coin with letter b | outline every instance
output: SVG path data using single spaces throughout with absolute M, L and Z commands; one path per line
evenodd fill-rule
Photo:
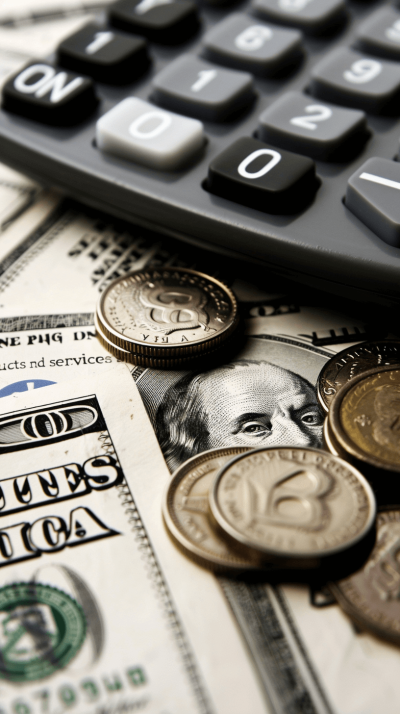
M 97 318 L 102 335 L 119 349 L 126 350 L 136 356 L 141 356 L 143 362 L 148 358 L 161 361 L 160 365 L 178 365 L 184 360 L 212 353 L 230 338 L 238 325 L 237 303 L 233 293 L 220 281 L 197 271 L 179 268 L 159 268 L 132 272 L 112 282 L 104 291 L 97 307 Z
M 261 561 L 275 563 L 288 568 L 315 568 L 339 555 L 350 554 L 373 529 L 376 510 L 374 494 L 367 481 L 356 469 L 339 458 L 319 450 L 308 448 L 263 448 L 244 453 L 232 460 L 219 471 L 210 494 L 210 508 L 217 524 L 234 543 L 253 556 L 257 553 Z
M 318 380 L 317 391 L 319 400 L 322 407 L 327 413 L 336 394 L 342 386 L 361 374 L 373 368 L 396 364 L 400 364 L 400 340 L 382 340 L 361 343 L 341 351 L 335 355 L 325 364 L 320 373 Z

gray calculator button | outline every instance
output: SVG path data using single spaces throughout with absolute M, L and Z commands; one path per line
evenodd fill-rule
M 389 59 L 400 60 L 400 12 L 393 8 L 386 7 L 378 10 L 370 15 L 359 27 L 356 34 L 359 48 L 365 52 L 370 52 Z
M 344 145 L 348 145 L 361 133 L 366 139 L 367 133 L 365 114 L 361 111 L 346 109 L 317 101 L 298 92 L 287 92 L 263 112 L 259 118 L 259 128 L 258 135 L 261 140 L 283 148 L 321 160 L 337 160 L 339 152 Z
M 253 79 L 250 74 L 221 68 L 213 65 L 192 55 L 186 54 L 181 56 L 172 62 L 154 78 L 152 84 L 153 92 L 151 97 L 158 105 L 165 106 L 174 111 L 192 115 L 204 120 L 217 121 L 222 121 L 251 102 L 254 97 Z
M 330 53 L 312 69 L 309 90 L 313 96 L 342 105 L 359 108 L 375 114 L 390 112 L 394 109 L 400 114 L 400 106 L 397 101 L 400 91 L 400 70 L 398 64 L 366 56 L 343 47 L 339 47 Z
M 349 179 L 346 195 L 346 207 L 385 242 L 393 246 L 400 247 L 400 164 L 390 160 L 379 158 L 371 158 L 360 167 Z
M 326 32 L 335 28 L 335 26 L 343 20 L 346 14 L 344 0 L 253 0 L 252 5 L 253 8 L 259 16 L 272 21 L 297 27 L 311 34 L 318 34 Z
M 302 36 L 300 32 L 296 30 L 284 29 L 258 21 L 244 14 L 234 13 L 207 32 L 203 40 L 204 46 L 203 54 L 206 58 L 221 64 L 249 71 L 256 75 L 263 76 L 272 76 L 300 59 L 303 53 L 301 44 Z
M 203 125 L 200 121 L 183 117 L 155 106 L 136 97 L 129 97 L 120 102 L 98 120 L 96 126 L 96 140 L 98 148 L 105 152 L 160 170 L 172 170 L 178 168 L 187 161 L 200 150 L 204 143 Z

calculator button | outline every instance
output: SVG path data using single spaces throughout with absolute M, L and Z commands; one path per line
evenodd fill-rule
M 320 34 L 334 29 L 346 16 L 344 0 L 253 0 L 252 7 L 259 16 L 278 23 L 285 24 L 299 28 L 310 34 Z
M 187 118 L 159 108 L 133 96 L 125 99 L 103 116 L 96 124 L 96 143 L 101 150 L 159 170 L 173 170 L 180 167 L 198 153 L 204 144 L 203 124 L 197 120 Z
M 109 20 L 111 25 L 124 30 L 146 36 L 149 40 L 168 45 L 180 44 L 188 39 L 200 27 L 195 3 L 190 0 L 120 0 L 111 6 L 109 13 Z
M 46 124 L 62 126 L 69 126 L 79 123 L 95 110 L 98 102 L 94 90 L 94 86 L 91 80 L 68 71 L 60 70 L 45 62 L 30 63 L 6 82 L 3 88 L 3 98 L 2 107 L 6 110 Z
M 135 37 L 106 29 L 102 29 L 94 24 L 89 24 L 63 41 L 58 48 L 57 62 L 64 67 L 87 74 L 98 81 L 113 84 L 124 84 L 134 80 L 146 70 L 149 64 L 146 42 L 143 38 Z
M 271 214 L 294 214 L 306 207 L 312 199 L 319 185 L 315 175 L 315 165 L 310 159 L 273 147 L 252 138 L 241 138 L 215 158 L 209 167 L 207 187 L 210 192 L 234 201 Z
M 400 92 L 400 69 L 398 64 L 364 56 L 341 46 L 333 51 L 312 69 L 309 89 L 311 94 L 321 99 L 351 107 L 356 107 L 375 114 L 390 112 L 395 108 L 397 114 L 400 114 L 400 106 L 394 107 Z
M 292 65 L 302 57 L 301 33 L 296 30 L 284 29 L 258 22 L 244 14 L 235 13 L 213 27 L 204 37 L 204 56 L 213 61 L 235 68 L 246 70 L 260 76 L 271 76 Z
M 384 8 L 378 10 L 370 15 L 358 28 L 356 34 L 358 42 L 358 47 L 364 52 L 370 52 L 389 59 L 400 60 L 400 13 L 392 8 Z
M 344 157 L 346 151 L 342 151 L 343 147 L 348 147 L 348 152 L 351 156 L 351 145 L 360 140 L 364 142 L 368 136 L 365 114 L 360 111 L 341 108 L 323 103 L 319 103 L 311 98 L 298 92 L 287 92 L 263 112 L 259 118 L 259 127 L 258 134 L 260 139 L 280 147 L 310 156 L 315 159 L 336 161 Z
M 251 74 L 220 68 L 199 59 L 192 55 L 182 55 L 171 63 L 156 76 L 152 83 L 153 91 L 151 98 L 155 102 L 172 110 L 196 116 L 204 120 L 217 121 L 222 121 L 251 102 L 254 98 L 253 80 Z
M 400 246 L 400 164 L 390 160 L 379 158 L 371 158 L 360 167 L 349 179 L 346 195 L 346 207 L 385 242 L 393 246 Z

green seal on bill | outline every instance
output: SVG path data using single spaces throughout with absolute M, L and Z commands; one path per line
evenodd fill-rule
M 86 634 L 86 619 L 82 608 L 72 597 L 54 587 L 34 582 L 13 584 L 0 588 L 0 678 L 15 682 L 26 682 L 44 678 L 65 667 L 81 648 Z

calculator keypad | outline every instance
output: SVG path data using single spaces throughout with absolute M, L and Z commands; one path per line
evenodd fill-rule
M 234 13 L 207 32 L 203 39 L 203 53 L 205 57 L 220 64 L 249 71 L 258 76 L 272 76 L 299 61 L 303 54 L 301 33 L 295 30 L 284 29 L 257 21 L 247 15 L 239 13 Z
M 313 198 L 319 185 L 315 173 L 315 165 L 310 159 L 281 150 L 252 138 L 241 138 L 214 159 L 209 168 L 207 187 L 210 192 L 229 199 L 271 214 L 294 214 L 305 208 Z
M 395 63 L 368 57 L 343 47 L 339 47 L 327 56 L 312 69 L 309 89 L 310 93 L 317 98 L 350 107 L 360 108 L 373 114 L 382 114 L 394 112 L 400 116 L 400 105 L 398 101 L 400 94 L 400 75 L 399 66 Z
M 98 104 L 92 80 L 68 71 L 58 70 L 50 64 L 45 62 L 31 62 L 7 81 L 3 88 L 3 100 L 2 107 L 7 111 L 24 116 L 42 123 L 58 126 L 71 126 L 79 123 L 92 113 Z
M 258 135 L 262 140 L 286 149 L 307 155 L 313 158 L 328 161 L 336 161 L 346 159 L 350 154 L 355 141 L 358 145 L 368 139 L 366 116 L 362 111 L 346 109 L 317 101 L 299 92 L 287 92 L 261 114 L 259 118 L 259 128 Z
M 95 24 L 91 23 L 67 38 L 59 45 L 57 56 L 58 63 L 63 67 L 87 74 L 98 81 L 119 85 L 127 83 L 140 76 L 149 66 L 149 57 L 147 51 L 147 43 L 143 38 L 125 34 L 105 28 L 101 28 Z
M 247 105 L 254 99 L 253 79 L 250 74 L 217 67 L 192 55 L 183 55 L 170 64 L 156 76 L 152 83 L 153 91 L 152 98 L 155 102 L 172 110 L 197 117 L 204 120 L 217 121 L 222 121 Z
M 180 44 L 185 41 L 196 32 L 199 26 L 199 22 L 196 5 L 192 0 L 119 0 L 110 6 L 109 19 L 111 25 L 126 31 L 142 35 L 155 42 L 168 45 Z
M 345 5 L 343 0 L 253 0 L 252 6 L 255 12 L 261 17 L 279 23 L 297 27 L 310 34 L 322 34 L 335 28 L 345 18 Z
M 203 125 L 199 121 L 181 116 L 159 108 L 138 98 L 130 97 L 125 99 L 104 115 L 96 124 L 96 144 L 103 151 L 161 171 L 169 171 L 179 168 L 199 153 L 204 144 Z

